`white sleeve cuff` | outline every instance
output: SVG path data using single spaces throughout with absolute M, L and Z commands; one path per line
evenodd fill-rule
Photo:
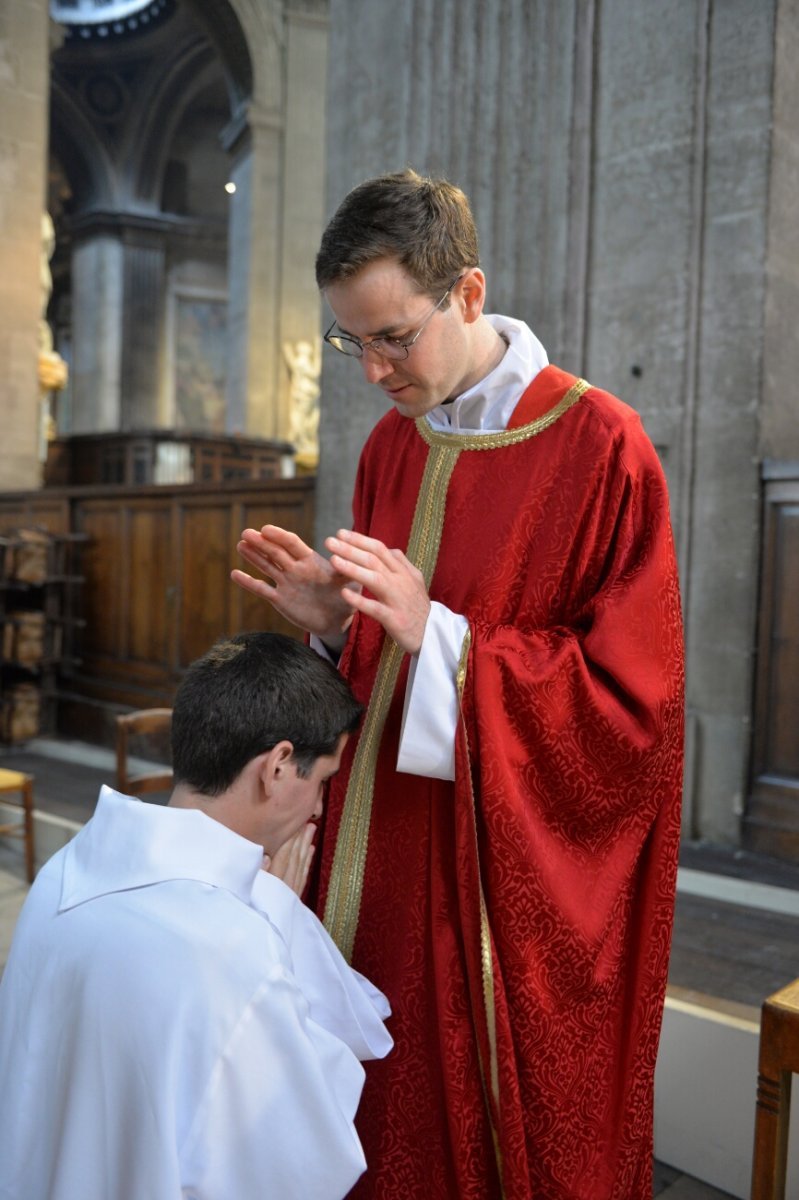
M 467 617 L 454 613 L 438 602 L 432 602 L 420 651 L 411 661 L 405 698 L 397 771 L 428 777 L 454 781 L 454 747 L 458 716 L 457 673 L 465 637 L 469 628 Z
M 333 666 L 338 666 L 338 656 L 334 659 L 325 644 L 317 635 L 309 634 L 309 646 L 321 657 L 332 663 Z

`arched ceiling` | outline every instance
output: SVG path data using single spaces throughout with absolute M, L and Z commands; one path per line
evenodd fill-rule
M 50 14 L 52 19 L 64 27 L 67 37 L 85 41 L 94 39 L 110 41 L 147 32 L 159 22 L 170 16 L 175 7 L 175 0 L 50 0 Z
M 238 109 L 231 100 L 231 84 L 212 24 L 196 21 L 196 8 L 189 0 L 169 1 L 173 10 L 168 19 L 133 37 L 70 39 L 54 52 L 52 61 L 51 146 L 69 180 L 73 214 L 110 207 L 138 211 L 157 212 L 172 136 L 200 92 L 215 97 L 216 113 L 203 101 L 210 124 L 219 134 Z

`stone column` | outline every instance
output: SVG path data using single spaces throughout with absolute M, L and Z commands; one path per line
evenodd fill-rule
M 164 317 L 165 291 L 165 232 L 156 220 L 146 225 L 140 221 L 127 227 L 123 237 L 124 304 L 121 341 L 120 419 L 119 427 L 124 430 L 153 428 L 157 426 L 163 362 L 165 324 Z
M 38 354 L 39 350 L 41 219 L 45 196 L 49 67 L 48 44 L 49 18 L 47 0 L 4 0 L 0 7 L 0 110 L 3 114 L 0 129 L 0 259 L 3 264 L 3 285 L 0 291 L 0 405 L 4 434 L 0 442 L 0 486 L 4 489 L 37 487 L 41 479 L 38 455 L 39 411 Z
M 242 432 L 256 436 L 275 437 L 283 435 L 274 402 L 280 366 L 279 314 L 280 272 L 282 121 L 277 113 L 250 107 L 241 120 L 230 124 L 223 142 L 234 159 L 229 179 L 237 186 L 231 202 L 228 246 L 228 310 L 229 366 L 227 406 L 228 432 Z
M 321 304 L 315 282 L 314 263 L 325 219 L 325 99 L 328 25 L 327 4 L 312 0 L 291 0 L 286 10 L 286 39 L 285 152 L 283 176 L 283 219 L 281 287 L 281 343 L 285 352 L 295 359 L 298 352 L 317 361 Z M 282 370 L 277 398 L 279 435 L 297 441 L 297 431 L 307 424 L 298 396 L 296 374 L 293 380 L 289 369 Z
M 796 55 L 799 50 L 799 6 L 792 0 L 780 0 L 777 9 L 771 155 L 770 161 L 768 243 L 764 344 L 763 402 L 761 417 L 762 457 L 784 461 L 799 461 L 799 393 L 796 388 L 799 375 L 799 338 L 797 334 L 797 313 L 799 309 L 799 223 L 796 216 L 796 198 L 799 187 L 799 74 L 796 70 Z
M 72 327 L 71 420 L 69 432 L 80 433 L 118 430 L 120 422 L 120 390 L 123 290 L 123 248 L 118 237 L 105 233 L 74 239 L 72 258 Z
M 152 428 L 158 425 L 163 366 L 166 240 L 168 221 L 141 214 L 93 213 L 77 219 L 73 228 L 74 244 L 72 261 L 73 311 L 73 415 L 71 432 Z

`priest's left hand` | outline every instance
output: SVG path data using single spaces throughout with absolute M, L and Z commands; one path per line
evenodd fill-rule
M 349 588 L 342 591 L 342 596 L 351 607 L 377 620 L 406 653 L 415 654 L 420 650 L 430 609 L 430 601 L 422 574 L 400 549 L 390 549 L 378 540 L 349 530 L 339 530 L 337 536 L 327 538 L 325 544 L 331 555 L 330 563 L 337 573 L 367 589 L 370 595 L 366 596 Z

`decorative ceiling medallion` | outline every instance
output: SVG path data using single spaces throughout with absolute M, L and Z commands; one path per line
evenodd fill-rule
M 67 39 L 84 40 L 106 40 L 143 33 L 160 23 L 174 11 L 176 0 L 50 0 L 50 13 L 53 20 L 64 26 Z

